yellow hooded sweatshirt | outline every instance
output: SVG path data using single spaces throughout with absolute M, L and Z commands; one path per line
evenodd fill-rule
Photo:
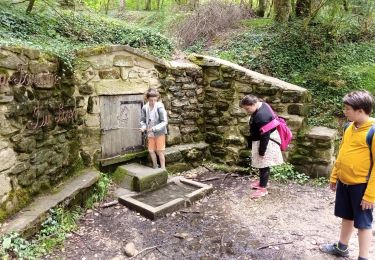
M 367 180 L 370 167 L 370 151 L 366 141 L 367 134 L 372 125 L 375 124 L 375 119 L 371 118 L 357 129 L 352 122 L 349 126 L 344 134 L 336 161 L 330 177 L 330 182 L 334 183 L 338 180 L 345 184 L 351 185 L 369 182 L 363 198 L 363 200 L 370 202 L 375 203 L 375 166 L 372 168 L 369 180 Z M 373 139 L 371 150 L 372 148 L 373 161 L 375 164 L 375 142 Z

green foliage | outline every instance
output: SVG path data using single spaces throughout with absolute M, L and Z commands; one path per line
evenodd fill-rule
M 85 202 L 85 207 L 88 208 L 92 208 L 94 204 L 95 203 L 100 201 L 104 199 L 106 196 L 108 192 L 108 190 L 112 180 L 105 174 L 104 173 L 100 173 L 100 177 L 98 181 L 93 188 L 90 193 L 89 197 Z
M 77 207 L 69 210 L 59 207 L 57 209 L 49 211 L 49 216 L 42 224 L 41 230 L 37 234 L 31 241 L 26 240 L 16 233 L 12 233 L 0 237 L 0 243 L 2 246 L 0 250 L 0 256 L 4 259 L 12 259 L 13 257 L 19 259 L 38 259 L 47 253 L 52 251 L 55 246 L 60 244 L 65 240 L 66 234 L 72 231 L 76 228 L 76 222 L 80 216 L 82 210 Z
M 2 21 L 0 25 L 0 44 L 7 44 L 24 45 L 37 48 L 58 55 L 70 67 L 72 66 L 71 62 L 75 55 L 75 50 L 86 47 L 102 44 L 122 44 L 141 49 L 159 57 L 169 57 L 172 50 L 172 45 L 169 39 L 156 32 L 149 29 L 141 28 L 131 28 L 123 21 L 106 17 L 87 11 L 76 12 L 43 5 L 43 2 L 34 7 L 34 11 L 28 15 L 23 14 L 22 8 L 15 5 L 7 6 L 4 1 L 0 0 L 0 20 Z
M 351 27 L 338 27 L 339 21 L 335 20 L 328 21 L 321 17 L 309 25 L 302 21 L 296 21 L 283 25 L 271 24 L 262 26 L 262 31 L 250 26 L 248 31 L 237 36 L 229 42 L 222 43 L 220 47 L 210 53 L 232 61 L 253 70 L 261 72 L 309 89 L 314 97 L 308 120 L 309 125 L 320 125 L 337 128 L 339 124 L 338 118 L 343 118 L 341 97 L 352 89 L 366 89 L 374 93 L 375 40 L 368 40 L 375 31 L 368 29 L 366 33 L 360 29 L 360 25 L 356 23 Z
M 327 186 L 329 183 L 329 179 L 326 177 L 320 177 L 313 179 L 312 183 L 314 184 L 312 185 L 323 187 Z
M 306 174 L 298 172 L 291 163 L 284 163 L 284 164 L 277 166 L 271 167 L 271 172 L 270 177 L 275 180 L 278 181 L 283 182 L 287 182 L 289 181 L 300 184 L 304 184 L 308 182 L 309 178 Z
M 47 219 L 42 224 L 40 231 L 29 241 L 23 238 L 17 233 L 8 234 L 0 237 L 0 257 L 3 259 L 39 259 L 44 255 L 52 251 L 56 246 L 61 245 L 65 239 L 67 234 L 75 230 L 77 226 L 76 224 L 82 213 L 83 209 L 77 206 L 70 208 L 60 207 L 50 210 Z M 85 203 L 85 207 L 92 207 L 94 203 L 103 200 L 106 195 L 107 195 L 110 182 L 110 180 L 106 175 L 101 173 L 100 178 L 91 191 Z

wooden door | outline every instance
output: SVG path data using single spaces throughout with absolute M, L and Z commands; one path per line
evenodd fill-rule
M 141 110 L 143 103 L 143 95 L 119 95 L 117 96 L 100 96 L 101 121 L 102 143 L 102 158 L 108 158 L 131 152 L 138 151 L 144 149 L 144 141 L 141 133 L 137 130 L 140 128 Z

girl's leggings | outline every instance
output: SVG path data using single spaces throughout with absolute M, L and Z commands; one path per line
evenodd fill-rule
M 260 187 L 265 187 L 263 188 L 267 187 L 268 181 L 269 179 L 270 167 L 264 167 L 266 168 L 261 168 L 259 169 L 260 175 Z

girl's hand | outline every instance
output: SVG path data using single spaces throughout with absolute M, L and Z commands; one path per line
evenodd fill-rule
M 330 182 L 330 188 L 332 191 L 336 191 L 336 183 Z
M 373 209 L 374 207 L 374 203 L 369 202 L 364 200 L 363 199 L 360 205 L 362 206 L 362 210 Z

